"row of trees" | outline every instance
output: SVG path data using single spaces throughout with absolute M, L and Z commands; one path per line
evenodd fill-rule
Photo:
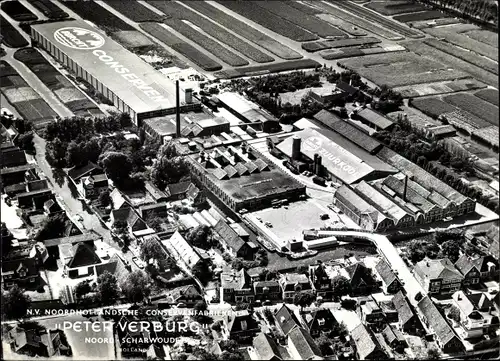
M 498 25 L 498 5 L 496 1 L 486 0 L 420 0 L 420 2 L 427 4 L 436 5 L 446 10 L 447 9 L 457 10 L 459 14 L 465 17 L 473 17 L 485 22 L 489 22 Z
M 467 241 L 463 232 L 455 232 L 437 232 L 425 239 L 418 239 L 411 241 L 407 248 L 407 253 L 412 262 L 416 263 L 427 257 L 431 259 L 442 258 L 447 258 L 454 263 L 459 259 L 461 251 L 468 255 L 471 255 L 477 251 L 476 248 Z

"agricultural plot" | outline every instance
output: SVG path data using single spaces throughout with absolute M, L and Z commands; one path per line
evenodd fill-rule
M 62 3 L 84 19 L 89 20 L 106 31 L 108 31 L 112 33 L 117 31 L 124 30 L 126 31 L 135 30 L 134 27 L 128 24 L 92 0 L 87 1 L 65 1 Z
M 151 1 L 150 4 L 168 16 L 168 20 L 164 22 L 168 24 L 173 22 L 176 20 L 186 20 L 203 30 L 203 32 L 234 49 L 254 61 L 260 63 L 270 62 L 274 60 L 272 57 L 259 50 L 213 22 L 180 4 L 175 2 L 165 2 Z
M 443 18 L 445 15 L 441 12 L 437 10 L 427 10 L 425 11 L 424 11 L 413 13 L 394 16 L 393 19 L 400 22 L 407 23 L 412 22 L 429 20 Z
M 451 93 L 459 91 L 464 91 L 476 89 L 481 89 L 486 87 L 486 85 L 473 79 L 463 79 L 450 82 L 442 82 L 426 84 L 420 84 L 407 86 L 397 87 L 392 90 L 398 92 L 405 98 L 411 98 L 441 94 Z
M 463 31 L 465 32 L 464 28 L 459 25 L 453 25 L 451 26 L 425 29 L 425 32 L 435 37 L 440 38 L 444 38 L 448 42 L 481 55 L 485 56 L 498 62 L 498 47 L 495 47 L 476 40 L 467 36 L 459 31 Z
M 2 37 L 2 42 L 9 47 L 13 48 L 17 48 L 24 47 L 29 45 L 28 41 L 21 35 L 17 29 L 13 26 L 2 16 L 0 16 L 1 27 L 0 28 L 0 33 Z
M 0 8 L 10 17 L 14 20 L 19 22 L 23 21 L 27 21 L 38 20 L 37 16 L 33 13 L 17 0 L 6 1 L 1 3 Z
M 331 37 L 348 37 L 345 33 L 334 27 L 328 23 L 318 18 L 289 5 L 289 3 L 293 3 L 293 1 L 286 2 L 280 1 L 254 1 L 251 3 L 269 11 L 319 36 L 324 38 Z
M 293 50 L 254 28 L 234 18 L 226 13 L 203 1 L 192 1 L 188 3 L 189 7 L 199 12 L 208 18 L 214 21 L 244 38 L 268 51 L 282 59 L 289 60 L 302 59 L 301 55 Z M 161 4 L 161 2 L 154 2 L 153 0 L 152 4 L 156 5 L 156 3 Z M 245 41 L 238 40 L 242 43 Z M 206 30 L 210 35 L 209 30 Z
M 499 94 L 498 90 L 489 88 L 491 89 L 487 89 L 481 90 L 479 91 L 474 94 L 475 96 L 497 106 L 499 106 Z
M 389 29 L 404 36 L 414 38 L 420 38 L 424 36 L 419 32 L 404 26 L 386 18 L 375 13 L 365 8 L 351 3 L 347 1 L 332 1 L 335 5 L 355 15 L 363 18 L 370 22 L 375 24 L 379 24 L 385 28 Z
M 379 39 L 371 37 L 366 37 L 362 38 L 354 38 L 335 40 L 318 41 L 314 42 L 302 43 L 301 45 L 303 49 L 309 52 L 313 52 L 326 49 L 347 47 L 365 45 L 370 45 L 377 44 L 381 42 Z
M 134 49 L 149 48 L 155 45 L 147 36 L 142 33 L 138 31 L 134 30 L 135 31 L 118 31 L 113 34 L 113 38 L 125 47 L 129 49 Z
M 116 10 L 130 19 L 136 22 L 163 22 L 164 17 L 154 12 L 148 8 L 136 1 L 109 0 L 105 0 L 104 2 Z
M 180 20 L 175 19 L 173 20 L 169 19 L 164 22 L 173 29 L 203 48 L 227 64 L 234 67 L 248 65 L 249 63 L 247 60 L 237 55 L 229 50 L 228 49 L 212 39 L 196 30 L 187 24 Z
M 492 76 L 492 74 L 480 67 L 443 52 L 426 44 L 422 41 L 411 41 L 400 44 L 409 50 L 427 58 L 433 59 L 453 68 L 467 73 L 483 83 L 493 86 L 498 87 L 498 77 Z
M 360 29 L 352 24 L 344 21 L 338 18 L 337 18 L 330 14 L 319 14 L 316 16 L 323 20 L 328 22 L 337 27 L 346 33 L 352 36 L 358 37 L 361 36 L 366 36 L 367 34 L 364 30 Z
M 452 125 L 456 128 L 464 131 L 472 135 L 476 130 L 484 128 L 491 126 L 488 122 L 468 112 L 460 110 L 458 110 L 451 112 L 442 114 L 448 123 Z
M 426 20 L 409 22 L 408 25 L 414 28 L 414 29 L 418 29 L 421 30 L 438 26 L 441 26 L 455 24 L 460 23 L 460 19 L 454 18 L 449 17 L 447 18 L 439 18 L 431 20 Z
M 432 97 L 430 98 L 425 98 L 413 99 L 410 105 L 415 108 L 419 110 L 423 113 L 435 119 L 437 119 L 441 114 L 448 113 L 456 111 L 455 107 L 437 98 Z
M 470 30 L 472 31 L 465 32 L 464 35 L 473 39 L 494 47 L 498 47 L 498 41 L 499 41 L 498 37 L 498 33 L 486 30 Z
M 356 47 L 340 49 L 335 49 L 325 50 L 320 52 L 320 56 L 326 60 L 333 60 L 345 58 L 376 54 L 381 54 L 390 52 L 395 51 L 401 51 L 399 50 L 391 50 L 389 51 L 379 46 L 368 48 L 362 48 Z
M 464 93 L 457 93 L 459 94 L 454 94 L 443 97 L 444 101 L 464 111 L 469 112 L 478 117 L 486 121 L 492 125 L 499 126 L 499 108 L 492 104 L 470 94 Z
M 409 1 L 403 1 L 383 1 L 371 2 L 365 5 L 364 6 L 381 14 L 389 16 L 406 13 L 416 12 L 423 11 L 427 9 L 424 5 L 416 3 Z
M 156 23 L 141 23 L 140 26 L 146 32 L 181 54 L 206 71 L 214 71 L 222 69 L 221 65 L 189 44 L 186 43 L 162 26 Z
M 451 55 L 465 61 L 478 66 L 494 74 L 498 75 L 498 63 L 477 55 L 469 51 L 467 51 L 447 43 L 432 38 L 430 39 L 425 39 L 423 42 L 441 51 Z
M 55 4 L 49 0 L 31 0 L 29 3 L 42 13 L 49 19 L 63 19 L 68 17 L 69 15 Z
M 306 30 L 283 18 L 282 15 L 277 15 L 248 1 L 219 0 L 218 3 L 229 9 L 262 26 L 274 32 L 283 36 L 299 42 L 317 40 L 318 36 Z
M 262 75 L 277 72 L 297 70 L 304 69 L 308 69 L 315 68 L 322 65 L 311 59 L 299 59 L 301 60 L 296 60 L 278 63 L 274 63 L 266 65 L 252 66 L 222 71 L 214 73 L 214 77 L 215 76 L 222 79 L 227 79 L 248 76 Z
M 321 2 L 320 4 L 318 1 L 317 6 L 321 7 L 327 13 L 331 14 L 336 18 L 341 19 L 350 23 L 357 27 L 364 29 L 371 33 L 385 38 L 391 40 L 401 40 L 404 38 L 401 34 L 385 28 L 379 25 L 363 18 L 358 17 L 354 16 L 349 12 L 332 5 L 340 5 L 336 2 L 332 2 L 328 5 Z
M 298 2 L 296 1 L 289 1 L 287 4 L 297 9 L 306 14 L 311 15 L 316 15 L 322 12 L 317 9 Z

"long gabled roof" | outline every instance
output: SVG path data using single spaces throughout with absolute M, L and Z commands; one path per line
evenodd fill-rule
M 408 303 L 402 291 L 397 292 L 392 299 L 392 301 L 398 313 L 398 317 L 401 324 L 404 325 L 409 321 L 415 316 Z
M 430 326 L 444 346 L 454 338 L 457 337 L 451 326 L 448 323 L 428 296 L 425 296 L 418 304 L 419 309 L 425 317 L 427 325 Z
M 228 225 L 225 221 L 221 219 L 217 223 L 214 228 L 214 229 L 226 243 L 233 251 L 238 252 L 243 246 L 244 248 L 245 243 L 242 238 L 238 235 L 236 231 Z
M 261 332 L 253 341 L 253 345 L 256 352 L 260 360 L 270 360 L 274 357 L 275 358 L 282 359 L 278 346 L 274 340 L 265 333 Z
M 438 259 L 432 259 L 426 258 L 421 261 L 417 263 L 414 269 L 414 272 L 419 274 L 423 278 L 425 277 L 429 279 L 459 279 L 463 278 L 462 274 L 457 270 L 453 264 L 448 258 Z
M 289 341 L 291 341 L 302 360 L 310 360 L 316 357 L 321 357 L 322 354 L 319 348 L 316 344 L 311 336 L 306 330 L 301 327 L 295 327 L 288 333 Z

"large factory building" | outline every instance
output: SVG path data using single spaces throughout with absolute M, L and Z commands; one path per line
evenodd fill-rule
M 121 111 L 129 114 L 132 120 L 139 126 L 141 119 L 175 113 L 176 109 L 176 87 L 174 82 L 165 77 L 141 59 L 101 32 L 83 21 L 74 20 L 67 21 L 32 25 L 31 30 L 33 45 L 38 45 L 46 50 L 60 62 L 69 68 L 78 76 L 82 78 L 108 99 Z M 191 102 L 190 90 L 186 89 L 179 98 L 187 100 L 180 105 L 182 111 L 195 107 Z

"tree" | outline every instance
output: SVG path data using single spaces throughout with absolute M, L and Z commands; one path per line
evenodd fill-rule
M 274 325 L 275 323 L 274 313 L 269 308 L 265 308 L 263 312 L 264 315 L 268 321 L 271 325 Z
M 440 355 L 441 355 L 440 351 L 436 348 L 430 348 L 427 352 L 427 356 L 426 356 L 428 360 L 435 360 L 440 359 Z
M 314 293 L 312 291 L 308 290 L 306 291 L 302 291 L 295 294 L 293 301 L 294 304 L 301 307 L 302 308 L 309 306 L 315 299 Z
M 326 336 L 323 334 L 316 339 L 315 338 L 315 343 L 316 343 L 320 350 L 322 355 L 325 356 L 331 355 L 333 353 L 332 344 L 331 340 Z
M 458 323 L 460 322 L 460 310 L 455 306 L 453 304 L 448 312 L 448 313 L 447 317 L 452 320 L 453 320 Z
M 43 241 L 49 239 L 62 237 L 66 228 L 66 220 L 64 214 L 58 214 L 56 215 L 50 216 L 44 221 L 35 238 L 38 241 Z
M 129 156 L 121 152 L 110 151 L 100 156 L 102 165 L 106 172 L 109 178 L 114 182 L 118 184 L 123 184 L 123 182 L 129 178 L 133 167 L 131 160 Z
M 330 333 L 330 337 L 342 336 L 341 337 L 348 335 L 347 325 L 343 322 L 337 323 L 339 322 L 335 322 L 332 329 Z
M 103 207 L 107 207 L 112 204 L 112 200 L 110 196 L 110 192 L 109 191 L 105 191 L 101 193 L 100 193 L 98 197 L 98 200 Z
M 23 290 L 16 285 L 15 285 L 8 291 L 3 291 L 2 294 L 1 301 L 2 319 L 13 319 L 18 320 L 26 316 L 28 308 L 30 307 L 31 301 L 30 297 L 24 294 Z
M 212 279 L 213 275 L 213 273 L 206 261 L 200 261 L 193 267 L 192 271 L 195 277 L 199 279 L 201 283 L 205 284 Z
M 342 300 L 341 301 L 341 307 L 342 307 L 348 310 L 355 310 L 357 305 L 357 301 L 354 299 L 344 299 Z
M 187 232 L 185 239 L 193 246 L 203 249 L 207 250 L 212 247 L 211 235 L 211 231 L 209 227 L 205 225 L 201 225 L 195 228 L 194 228 Z
M 62 142 L 59 138 L 55 138 L 55 139 L 51 141 L 47 141 L 46 146 L 46 150 L 45 157 L 48 163 L 53 167 L 58 168 L 63 168 L 66 164 L 66 160 L 65 162 L 67 144 L 66 142 Z
M 145 239 L 141 244 L 140 248 L 141 254 L 141 258 L 147 263 L 151 259 L 163 260 L 167 257 L 165 251 L 157 240 L 153 238 Z
M 92 291 L 92 289 L 88 280 L 86 280 L 77 284 L 75 288 L 75 295 L 77 299 L 78 299 Z
M 346 277 L 340 276 L 336 276 L 332 279 L 333 293 L 334 297 L 337 299 L 341 298 L 343 296 L 347 295 L 351 293 L 351 285 L 349 281 Z
M 146 273 L 140 270 L 133 272 L 129 274 L 121 286 L 122 290 L 124 294 L 130 302 L 136 303 L 141 302 L 146 299 L 149 295 L 151 291 L 150 286 L 150 279 Z
M 22 134 L 21 132 L 19 135 L 16 139 L 15 141 L 15 145 L 16 145 L 27 153 L 33 155 L 36 153 L 34 142 L 33 140 L 34 138 L 33 132 L 29 132 Z
M 112 274 L 107 271 L 103 271 L 105 272 L 99 276 L 97 282 L 97 289 L 96 289 L 98 296 L 99 300 L 105 305 L 114 304 L 118 298 L 119 290 L 116 277 Z
M 297 266 L 296 273 L 303 274 L 307 276 L 309 273 L 309 267 L 305 265 L 300 265 L 298 268 Z
M 449 240 L 445 242 L 441 245 L 442 252 L 444 256 L 448 258 L 452 263 L 454 263 L 459 259 L 460 253 L 460 246 L 461 246 L 456 239 L 454 240 Z

